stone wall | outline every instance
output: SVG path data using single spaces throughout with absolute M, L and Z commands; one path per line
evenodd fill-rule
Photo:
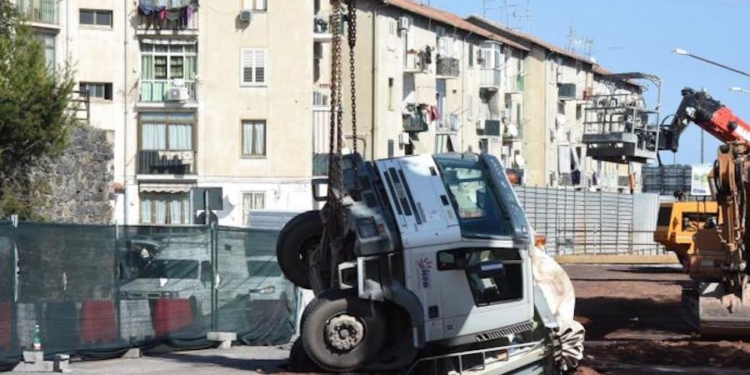
M 111 202 L 114 151 L 106 131 L 86 126 L 78 126 L 71 131 L 69 145 L 62 155 L 53 159 L 47 158 L 40 160 L 30 172 L 31 180 L 41 188 L 36 197 L 41 204 L 35 206 L 35 212 L 49 222 L 85 224 L 111 224 L 113 206 Z

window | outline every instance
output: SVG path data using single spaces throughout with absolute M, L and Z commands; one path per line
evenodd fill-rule
M 266 121 L 242 121 L 242 156 L 266 156 Z
M 44 51 L 45 61 L 49 69 L 54 71 L 56 66 L 56 48 L 55 35 L 43 33 L 37 33 L 36 36 L 38 40 L 42 43 Z
M 161 278 L 168 279 L 198 279 L 199 265 L 197 260 L 177 259 L 155 259 L 140 271 L 139 278 L 146 279 L 157 279 Z
M 140 219 L 142 224 L 147 224 L 160 225 L 171 224 L 175 225 L 191 223 L 191 211 L 189 198 L 189 194 L 185 193 L 142 193 L 140 197 L 141 201 Z
M 515 301 L 523 298 L 523 278 L 522 261 L 518 250 L 508 249 L 463 249 L 445 251 L 438 253 L 437 265 L 439 271 L 454 270 L 464 270 L 476 305 L 482 306 Z
M 195 41 L 184 43 L 173 42 L 169 43 L 141 43 L 141 101 L 146 102 L 163 101 L 172 81 L 178 79 L 184 80 L 189 89 L 194 88 L 194 81 L 197 74 L 197 45 Z M 190 90 L 192 96 L 195 90 Z
M 242 50 L 242 57 L 241 61 L 242 71 L 242 85 L 266 85 L 266 68 L 267 62 L 265 49 L 256 49 L 246 48 Z
M 112 87 L 112 83 L 101 83 L 81 82 L 78 89 L 82 92 L 88 92 L 89 98 L 95 98 L 105 100 L 113 100 Z
M 150 113 L 146 112 L 140 114 L 140 150 L 145 151 L 193 151 L 193 129 L 195 122 L 195 113 Z
M 112 27 L 113 12 L 110 10 L 93 10 L 81 9 L 79 13 L 79 23 L 82 25 L 87 25 Z
M 243 9 L 246 9 L 260 11 L 267 11 L 267 0 L 243 0 Z
M 439 154 L 440 153 L 446 153 L 455 151 L 454 146 L 449 134 L 436 134 L 436 143 L 435 152 Z
M 513 234 L 513 228 L 510 219 L 510 214 L 497 195 L 496 190 L 490 179 L 490 171 L 485 169 L 480 162 L 473 160 L 456 159 L 443 157 L 435 157 L 452 203 L 458 217 L 463 236 L 468 237 L 507 236 Z
M 265 203 L 265 192 L 243 192 L 242 195 L 242 201 L 243 215 L 242 220 L 248 220 L 251 210 L 262 210 L 266 208 Z

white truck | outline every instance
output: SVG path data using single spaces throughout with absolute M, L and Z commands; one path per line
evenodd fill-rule
M 342 236 L 335 240 L 324 235 L 325 221 L 338 219 L 327 209 L 302 213 L 287 223 L 278 238 L 277 257 L 286 277 L 300 287 L 313 290 L 316 297 L 306 308 L 301 323 L 301 334 L 291 352 L 292 365 L 310 361 L 327 372 L 363 371 L 436 374 L 454 371 L 487 374 L 558 374 L 574 369 L 582 356 L 583 328 L 573 320 L 574 295 L 567 275 L 556 263 L 535 247 L 536 237 L 498 160 L 491 155 L 453 154 L 411 156 L 366 162 L 357 153 L 344 156 L 344 188 L 335 187 L 335 194 L 342 199 Z M 327 200 L 317 189 L 329 181 L 317 179 L 313 184 L 316 201 Z

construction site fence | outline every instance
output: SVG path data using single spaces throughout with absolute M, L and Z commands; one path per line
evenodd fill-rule
M 68 354 L 87 359 L 116 358 L 132 348 L 139 348 L 145 352 L 178 349 L 209 348 L 218 344 L 207 340 L 207 332 L 233 332 L 237 334 L 237 343 L 251 345 L 277 345 L 289 342 L 295 333 L 301 292 L 284 278 L 275 258 L 275 245 L 278 231 L 240 228 L 198 226 L 180 227 L 75 225 L 0 221 L 0 370 L 12 369 L 21 359 L 23 350 L 33 350 L 38 344 L 48 360 L 57 354 Z
M 659 255 L 665 253 L 665 248 L 653 241 L 659 207 L 659 196 L 655 194 L 636 193 L 636 194 L 600 192 L 581 190 L 531 187 L 516 187 L 516 193 L 526 213 L 531 224 L 539 234 L 544 234 L 547 238 L 547 252 L 552 255 Z

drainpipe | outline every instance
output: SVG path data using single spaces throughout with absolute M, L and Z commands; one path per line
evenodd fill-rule
M 377 96 L 379 64 L 378 54 L 377 56 L 378 48 L 378 7 L 373 7 L 373 14 L 372 39 L 373 37 L 372 50 L 373 65 L 372 76 L 372 115 L 371 138 L 372 142 L 371 153 L 371 160 L 376 160 L 376 151 L 377 147 L 376 132 L 378 120 L 379 120 L 377 104 Z
M 466 77 L 468 74 L 468 66 L 462 66 L 461 75 L 462 79 L 461 102 L 459 108 L 464 108 L 466 95 Z M 465 124 L 466 114 L 466 110 L 462 110 L 461 133 L 461 150 L 468 151 L 465 147 L 466 141 L 466 128 Z M 461 61 L 463 65 L 464 61 L 463 55 L 465 52 L 467 47 L 466 42 L 474 33 L 469 31 L 469 34 L 464 36 L 462 39 L 462 44 L 463 48 L 461 56 Z M 457 145 L 453 145 L 455 149 Z M 473 58 L 470 55 L 469 58 Z M 473 95 L 472 98 L 473 101 Z M 472 105 L 473 108 L 473 102 Z
M 127 168 L 127 164 L 128 154 L 127 152 L 128 118 L 128 45 L 129 47 L 127 28 L 128 22 L 128 0 L 123 0 L 123 33 L 124 41 L 123 50 L 124 54 L 123 57 L 124 61 L 123 88 L 124 107 L 123 116 L 123 189 L 123 207 L 124 211 L 123 214 L 124 225 L 128 225 L 128 201 Z

